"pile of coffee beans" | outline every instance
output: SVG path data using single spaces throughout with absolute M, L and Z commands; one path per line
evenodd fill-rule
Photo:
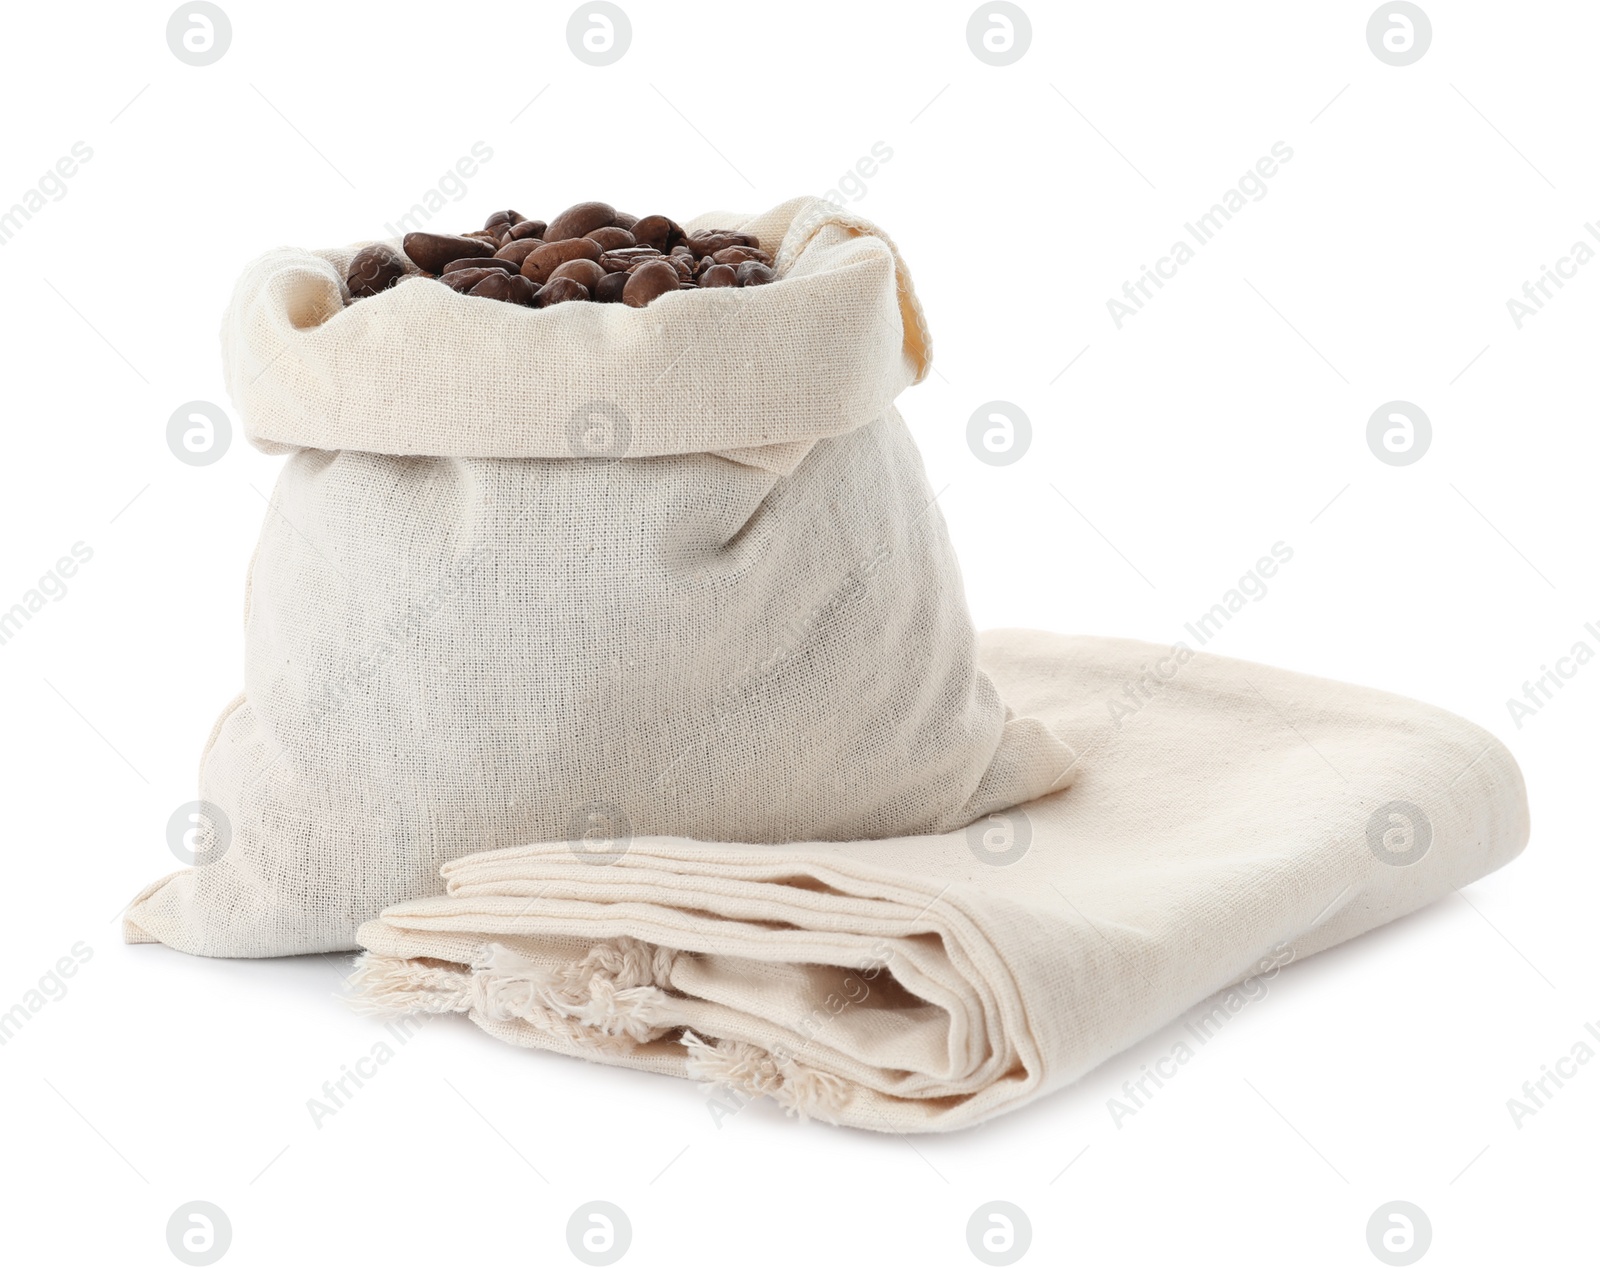
M 352 302 L 378 294 L 418 271 L 468 295 L 537 308 L 577 300 L 643 307 L 670 290 L 757 286 L 776 280 L 772 258 L 752 235 L 732 230 L 709 230 L 691 235 L 666 215 L 635 217 L 602 202 L 582 202 L 566 209 L 548 223 L 506 209 L 490 214 L 483 228 L 460 235 L 413 232 L 403 238 L 404 257 L 382 243 L 362 249 L 351 260 L 346 279 Z

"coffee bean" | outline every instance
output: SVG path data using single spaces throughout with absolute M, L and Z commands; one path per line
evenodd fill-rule
M 569 276 L 549 281 L 538 291 L 534 301 L 537 308 L 565 302 L 587 300 L 591 297 L 589 289 Z
M 515 264 L 519 270 L 528 255 L 545 243 L 535 237 L 509 241 L 496 252 L 495 257 Z
M 730 230 L 709 230 L 695 235 L 687 240 L 687 244 L 693 251 L 696 257 L 704 255 L 714 255 L 719 251 L 731 246 L 759 246 L 757 239 L 753 236 L 742 232 Z
M 606 273 L 596 261 L 584 258 L 569 261 L 556 267 L 550 275 L 549 281 L 567 278 L 577 281 L 592 293 Z
M 631 273 L 623 292 L 623 302 L 632 307 L 642 308 L 663 294 L 678 289 L 679 276 L 676 270 L 664 260 L 650 260 L 641 264 Z
M 553 241 L 584 236 L 593 230 L 613 224 L 617 212 L 611 205 L 603 202 L 591 201 L 576 204 L 557 215 L 550 223 L 544 236 L 547 241 Z
M 597 302 L 606 303 L 622 302 L 624 289 L 631 276 L 625 272 L 614 272 L 605 274 L 593 291 L 593 297 Z
M 638 244 L 651 246 L 664 254 L 684 240 L 685 234 L 682 228 L 668 217 L 660 215 L 648 215 L 637 222 L 631 229 Z
M 407 271 L 407 264 L 393 249 L 383 244 L 375 244 L 359 250 L 352 258 L 347 273 L 347 283 L 352 298 L 358 299 L 373 296 L 394 285 Z
M 530 307 L 534 301 L 536 290 L 534 284 L 524 277 L 491 270 L 489 275 L 476 284 L 468 293 L 472 296 L 497 300 Z
M 777 275 L 772 268 L 755 260 L 748 260 L 736 266 L 736 274 L 738 285 L 744 287 L 767 284 L 775 280 Z
M 646 260 L 662 258 L 662 253 L 652 247 L 642 246 L 634 246 L 605 252 L 598 258 L 602 268 L 609 272 L 625 271 L 635 265 Z
M 598 244 L 603 252 L 636 245 L 634 235 L 626 229 L 609 226 L 595 229 L 585 235 Z
M 479 237 L 413 232 L 405 235 L 403 242 L 404 253 L 420 268 L 429 273 L 438 274 L 446 264 L 457 259 L 487 257 L 495 254 L 495 245 Z
M 441 276 L 466 268 L 496 268 L 509 273 L 518 273 L 521 263 L 495 256 L 487 258 L 482 257 L 452 261 L 444 266 Z
M 548 240 L 527 255 L 522 264 L 523 275 L 538 283 L 545 283 L 558 266 L 571 260 L 581 258 L 597 260 L 601 254 L 599 245 L 584 236 L 558 240 Z
M 479 283 L 489 277 L 505 275 L 500 269 L 480 268 L 464 269 L 441 275 L 440 279 L 444 284 L 461 293 L 466 293 Z
M 691 236 L 676 222 L 662 214 L 637 218 L 596 200 L 570 206 L 550 223 L 526 219 L 510 208 L 489 214 L 484 228 L 457 235 L 414 232 L 404 236 L 404 254 L 419 268 L 462 293 L 536 307 L 583 300 L 643 307 L 669 291 L 761 285 L 777 279 L 772 257 L 752 234 L 730 229 L 707 230 Z M 353 299 L 377 293 L 409 272 L 405 259 L 380 244 L 353 256 L 347 279 Z
M 748 260 L 754 260 L 770 266 L 773 258 L 767 253 L 759 249 L 745 246 L 728 246 L 716 252 L 711 258 L 717 263 L 737 265 Z

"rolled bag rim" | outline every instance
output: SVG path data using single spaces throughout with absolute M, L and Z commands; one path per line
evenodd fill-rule
M 252 262 L 237 283 L 222 325 L 224 378 L 248 440 L 265 453 L 307 449 L 458 458 L 652 457 L 709 452 L 782 473 L 793 469 L 817 440 L 854 430 L 886 414 L 901 391 L 926 377 L 931 364 L 931 338 L 909 274 L 892 241 L 873 224 L 821 199 L 798 198 L 757 216 L 712 212 L 687 222 L 689 232 L 733 227 L 774 243 L 779 279 L 764 286 L 669 293 L 642 310 L 619 304 L 571 303 L 536 309 L 470 297 L 418 276 L 348 307 L 343 273 L 351 256 L 368 242 L 332 249 L 277 248 Z M 573 428 L 584 411 L 620 409 L 625 442 L 598 455 L 574 447 Z M 722 374 L 691 375 L 694 349 L 709 341 L 719 348 Z M 406 329 L 440 331 L 444 337 L 395 348 L 392 333 Z

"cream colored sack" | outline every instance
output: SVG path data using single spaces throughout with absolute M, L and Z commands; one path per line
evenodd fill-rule
M 203 757 L 199 794 L 220 821 L 216 860 L 155 883 L 130 908 L 126 936 L 212 956 L 263 956 L 353 948 L 356 927 L 393 902 L 441 892 L 440 865 L 467 853 L 535 842 L 600 838 L 571 848 L 586 866 L 610 861 L 635 833 L 757 843 L 941 833 L 1068 783 L 1073 755 L 1036 720 L 1011 717 L 976 658 L 959 571 L 914 445 L 892 402 L 928 368 L 929 340 L 909 278 L 890 242 L 871 226 L 811 199 L 750 219 L 708 215 L 688 228 L 740 227 L 775 251 L 780 280 L 764 287 L 670 293 L 647 308 L 575 303 L 534 310 L 464 296 L 422 277 L 345 308 L 342 273 L 353 251 L 278 250 L 252 265 L 238 285 L 222 331 L 227 384 L 252 442 L 289 456 L 273 497 L 247 584 L 245 690 L 218 722 Z

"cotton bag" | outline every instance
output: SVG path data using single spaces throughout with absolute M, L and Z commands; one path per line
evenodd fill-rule
M 804 198 L 753 218 L 702 216 L 689 229 L 741 228 L 775 251 L 779 280 L 764 287 L 668 293 L 646 308 L 576 303 L 536 310 L 465 296 L 421 276 L 348 307 L 342 276 L 355 250 L 275 250 L 240 279 L 222 328 L 226 382 L 249 439 L 267 452 L 287 454 L 246 583 L 244 692 L 221 715 L 203 752 L 199 794 L 208 815 L 210 862 L 156 881 L 130 907 L 125 936 L 211 956 L 261 956 L 353 949 L 357 927 L 393 902 L 441 893 L 440 866 L 471 852 L 553 841 L 581 868 L 602 870 L 639 834 L 749 843 L 869 839 L 944 832 L 1071 782 L 1073 755 L 1038 719 L 1013 714 L 980 669 L 958 568 L 915 447 L 893 400 L 928 369 L 929 338 L 908 274 L 889 240 L 868 223 Z

